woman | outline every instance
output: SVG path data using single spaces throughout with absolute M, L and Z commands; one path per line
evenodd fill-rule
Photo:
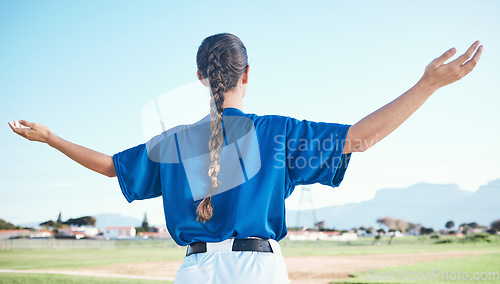
M 477 40 L 464 54 L 448 64 L 443 63 L 455 54 L 454 47 L 427 65 L 421 79 L 405 93 L 353 125 L 305 121 L 278 115 L 259 116 L 242 112 L 242 100 L 246 93 L 249 76 L 249 68 L 246 49 L 238 37 L 227 32 L 206 37 L 197 52 L 198 78 L 204 86 L 209 87 L 211 96 L 210 114 L 193 124 L 179 126 L 168 130 L 145 143 L 110 156 L 77 145 L 60 138 L 43 125 L 25 121 L 9 123 L 13 131 L 29 140 L 47 143 L 89 169 L 110 177 L 117 176 L 124 196 L 129 201 L 163 196 L 167 228 L 177 244 L 188 246 L 185 259 L 176 276 L 176 283 L 288 283 L 288 277 L 278 241 L 286 236 L 285 201 L 296 185 L 318 183 L 335 187 L 341 183 L 352 152 L 364 152 L 396 129 L 438 89 L 462 78 L 472 70 L 480 58 L 483 48 Z

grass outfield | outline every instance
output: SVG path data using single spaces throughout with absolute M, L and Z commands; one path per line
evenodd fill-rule
M 436 244 L 429 237 L 406 237 L 392 240 L 392 245 L 388 245 L 389 239 L 383 239 L 374 245 L 373 238 L 362 238 L 357 241 L 349 242 L 321 241 L 294 241 L 284 240 L 280 242 L 284 256 L 348 255 L 410 253 L 460 251 L 488 251 L 499 252 L 499 254 L 472 256 L 460 261 L 455 260 L 437 261 L 437 264 L 455 263 L 450 269 L 459 268 L 463 271 L 495 271 L 498 267 L 500 251 L 500 238 L 495 237 L 489 242 L 473 242 L 463 243 L 455 238 L 451 244 Z M 18 249 L 0 251 L 0 268 L 21 270 L 28 269 L 40 269 L 77 268 L 101 266 L 124 263 L 149 262 L 175 260 L 182 260 L 185 253 L 185 247 L 176 247 L 172 241 L 150 241 L 146 242 L 136 241 L 127 242 L 123 241 L 116 248 L 108 249 L 78 249 L 56 250 Z M 128 279 L 120 279 L 65 275 L 0 273 L 0 283 L 140 283 L 170 283 L 164 281 Z M 366 283 L 366 275 L 356 275 L 347 283 Z M 467 266 L 468 259 L 476 259 L 477 267 Z M 405 266 L 408 270 L 420 267 L 432 267 L 427 263 L 422 266 Z M 491 268 L 492 263 L 496 265 L 495 269 Z
M 52 250 L 18 250 L 0 251 L 0 268 L 7 269 L 30 269 L 53 268 L 90 267 L 90 266 L 103 265 L 122 263 L 145 262 L 172 260 L 182 260 L 185 253 L 184 248 L 159 248 L 148 247 L 144 248 L 131 248 L 109 249 Z
M 340 255 L 363 254 L 384 254 L 407 253 L 437 252 L 458 251 L 496 251 L 500 252 L 500 236 L 491 237 L 490 242 L 481 241 L 475 242 L 463 242 L 459 239 L 455 237 L 443 237 L 439 240 L 448 239 L 453 240 L 452 243 L 438 244 L 433 240 L 428 237 L 407 237 L 394 239 L 389 246 L 389 238 L 382 238 L 377 244 L 373 245 L 373 238 L 361 238 L 357 241 L 349 242 L 323 241 L 293 241 L 285 240 L 280 242 L 284 256 L 303 256 L 326 255 Z
M 335 281 L 330 283 L 421 283 L 450 283 L 464 281 L 467 279 L 467 283 L 500 283 L 499 274 L 500 253 L 486 254 L 444 260 L 427 262 L 389 268 L 372 270 L 354 274 L 352 278 Z M 474 280 L 474 277 L 482 277 L 482 279 Z M 462 280 L 458 280 L 459 275 Z
M 157 280 L 124 279 L 116 278 L 108 278 L 85 276 L 72 276 L 52 274 L 26 274 L 6 273 L 2 273 L 0 276 L 0 283 L 18 284 L 33 283 L 37 283 L 64 284 L 68 283 L 79 284 L 85 284 L 89 283 L 98 284 L 112 283 L 121 284 L 131 284 L 135 283 L 140 284 L 156 283 L 160 284 L 167 283 L 173 283 L 173 282 Z
M 154 242 L 123 242 L 117 249 L 86 249 L 64 250 L 8 250 L 0 251 L 0 268 L 7 269 L 26 269 L 86 267 L 122 263 L 145 262 L 173 260 L 182 260 L 185 254 L 185 248 L 170 245 L 166 246 L 164 241 L 156 241 Z M 348 244 L 344 242 L 324 241 L 294 241 L 284 240 L 280 242 L 284 256 L 344 255 L 355 254 L 383 254 L 406 253 L 461 251 L 500 251 L 500 242 L 488 243 L 489 242 L 468 243 L 434 244 L 432 240 L 414 237 L 408 237 L 392 241 L 391 245 L 387 244 L 388 240 L 381 240 L 378 245 L 372 245 L 372 238 L 364 239 Z

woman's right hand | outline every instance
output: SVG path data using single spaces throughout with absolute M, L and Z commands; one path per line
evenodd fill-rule
M 65 140 L 56 135 L 46 126 L 41 124 L 21 120 L 18 122 L 16 121 L 8 123 L 12 130 L 19 135 L 31 141 L 37 141 L 49 144 L 52 147 L 58 150 L 73 160 L 86 167 L 92 170 L 107 176 L 112 177 L 116 176 L 113 159 L 112 157 L 85 147 L 73 143 Z
M 15 121 L 13 123 L 9 122 L 8 123 L 12 130 L 19 135 L 31 141 L 37 141 L 45 143 L 49 143 L 50 139 L 55 135 L 53 133 L 47 126 L 40 124 L 23 120 Z

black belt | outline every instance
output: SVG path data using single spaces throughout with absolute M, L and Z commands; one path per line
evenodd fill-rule
M 268 252 L 273 252 L 271 245 L 268 240 L 256 239 L 234 239 L 233 245 L 232 247 L 232 251 L 247 251 Z M 194 242 L 196 243 L 188 244 L 187 249 L 186 256 L 199 253 L 203 253 L 207 252 L 206 242 Z

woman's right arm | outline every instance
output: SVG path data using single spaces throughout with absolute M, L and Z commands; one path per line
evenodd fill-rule
M 20 120 L 18 124 L 17 120 L 12 123 L 8 123 L 13 131 L 23 137 L 31 141 L 37 141 L 45 143 L 58 150 L 73 160 L 87 168 L 109 177 L 115 177 L 116 175 L 113 159 L 111 156 L 104 154 L 82 146 L 72 143 L 61 138 L 55 134 L 46 126 L 41 124 Z

